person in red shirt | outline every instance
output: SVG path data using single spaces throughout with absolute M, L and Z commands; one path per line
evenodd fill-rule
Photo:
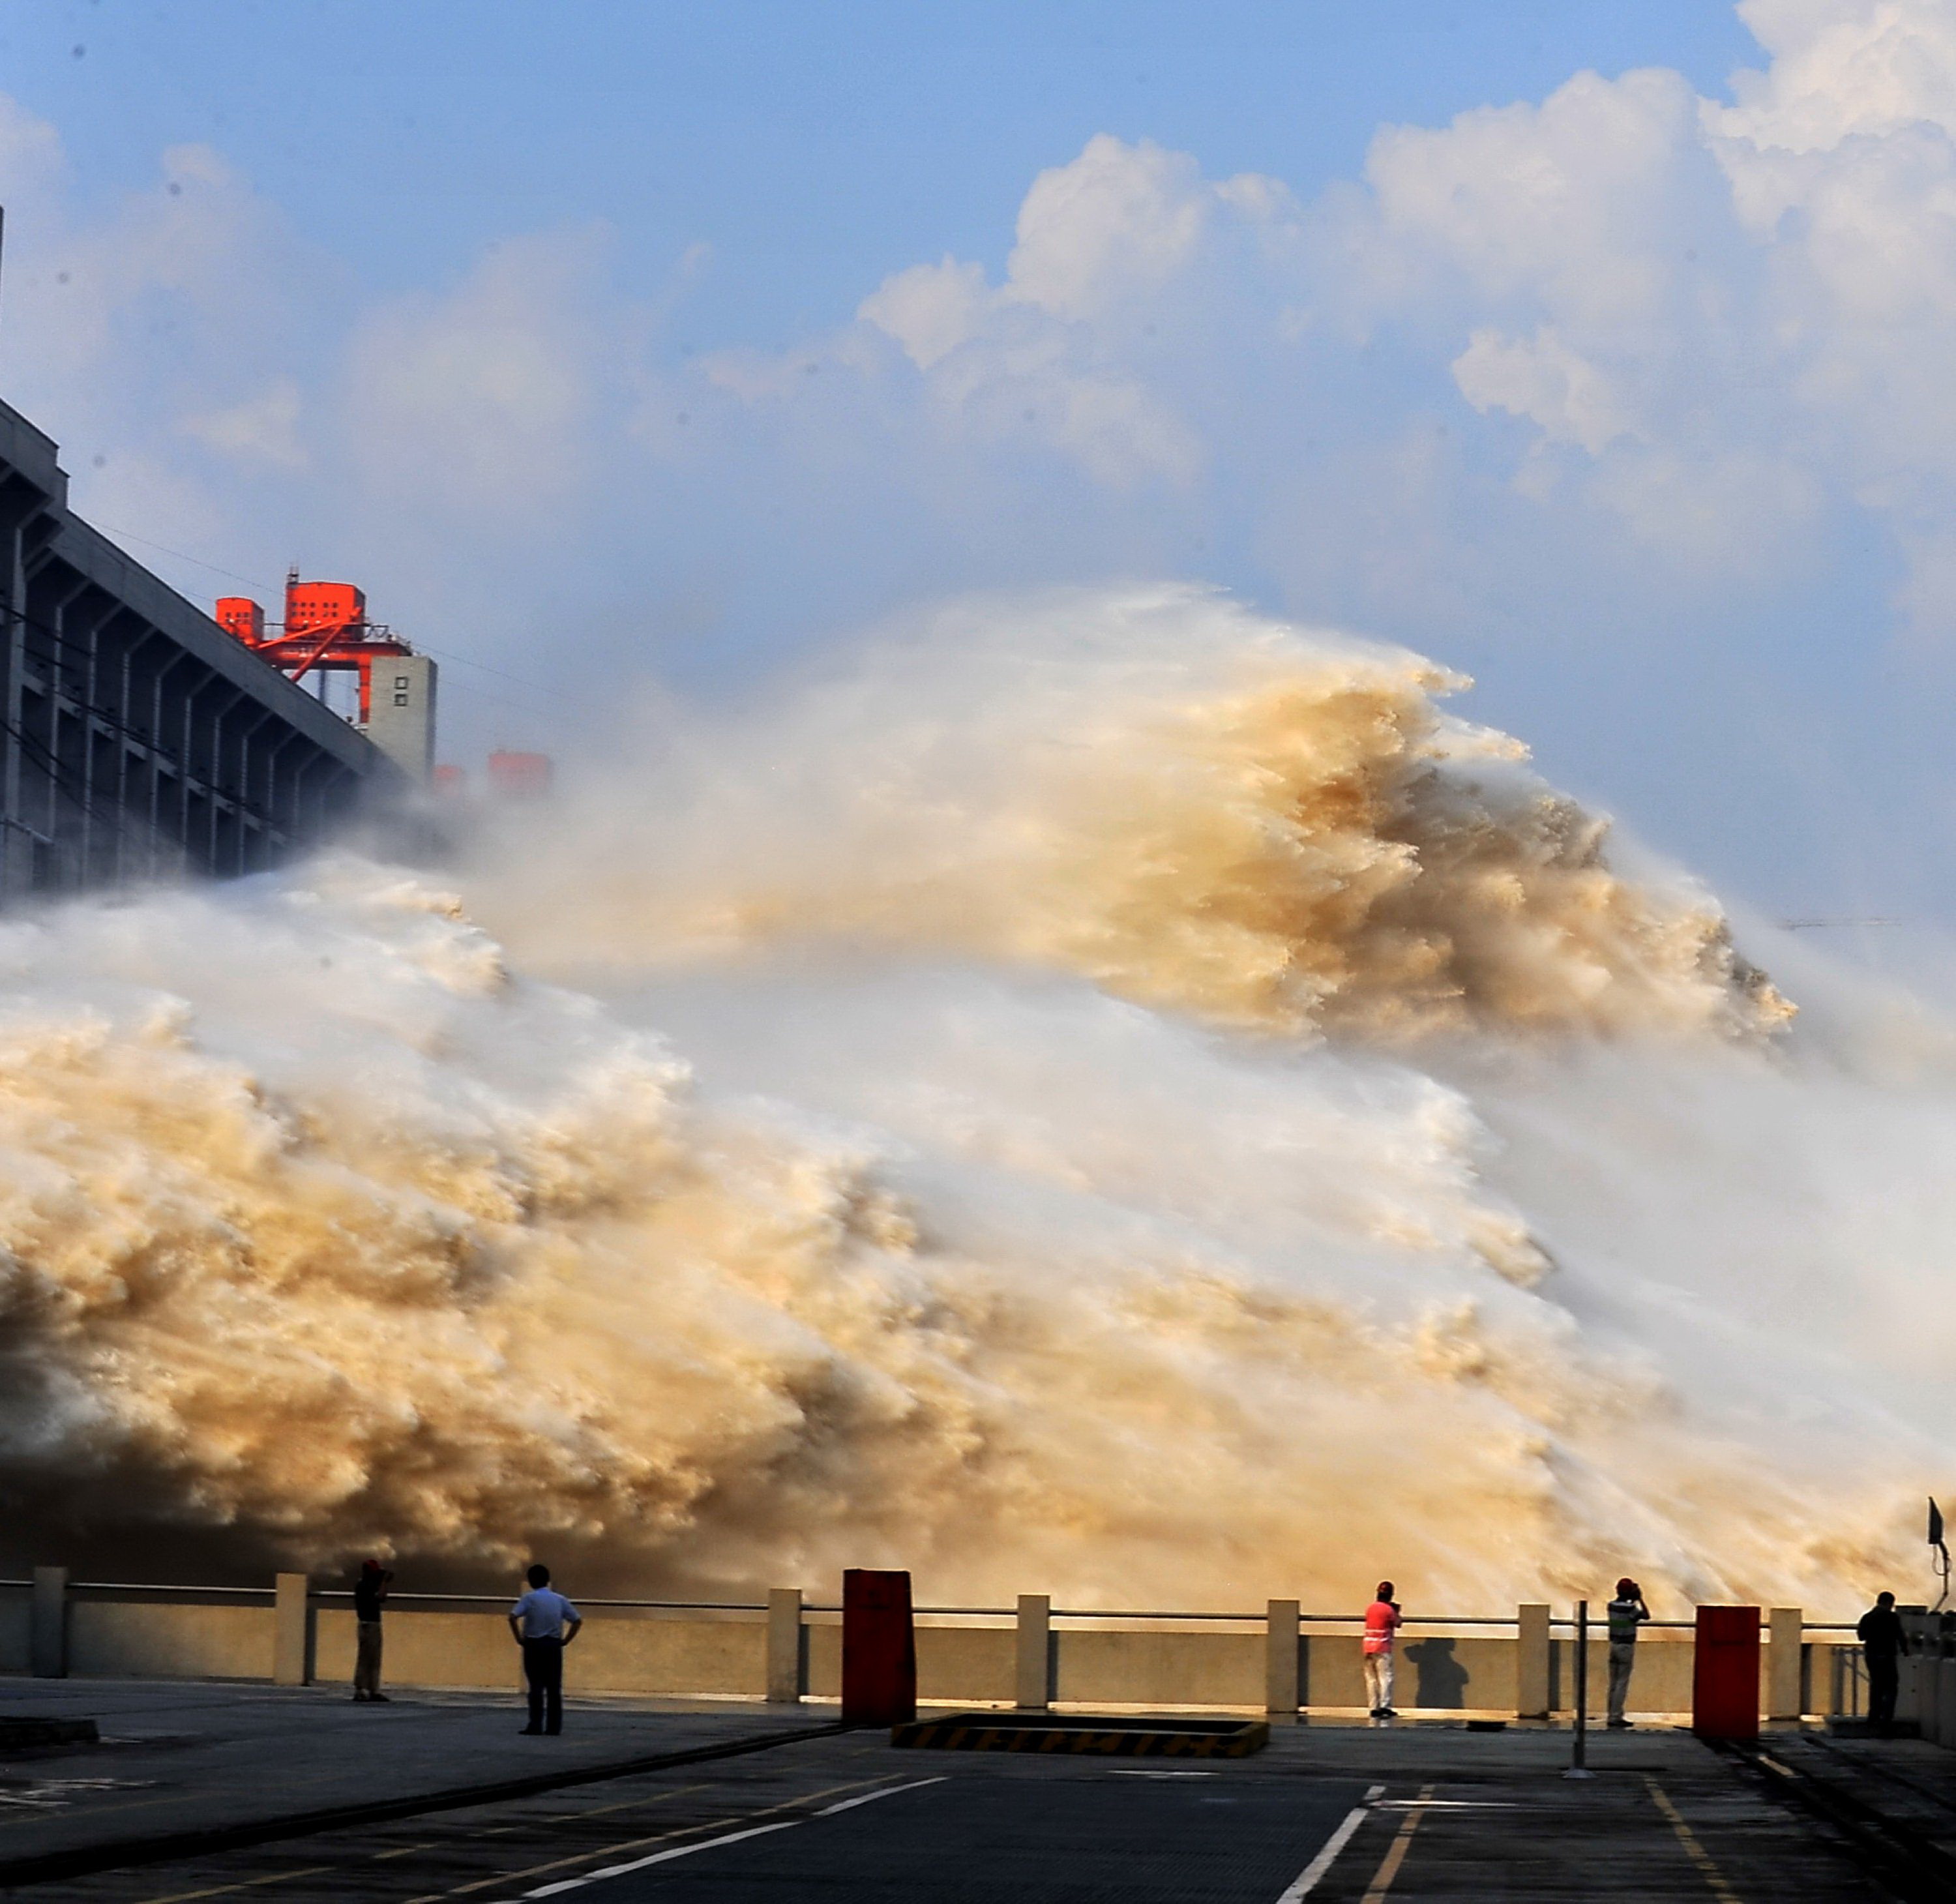
M 1389 1580 L 1379 1582 L 1375 1599 L 1365 1612 L 1363 1647 L 1363 1667 L 1371 1716 L 1376 1719 L 1396 1716 L 1391 1703 L 1393 1680 L 1393 1650 L 1395 1634 L 1402 1619 L 1399 1602 L 1393 1599 L 1394 1584 Z

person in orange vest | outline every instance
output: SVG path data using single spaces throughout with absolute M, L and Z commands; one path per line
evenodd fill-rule
M 1396 1716 L 1391 1703 L 1393 1681 L 1393 1653 L 1395 1634 L 1402 1620 L 1399 1605 L 1393 1598 L 1394 1584 L 1389 1580 L 1379 1582 L 1374 1601 L 1365 1611 L 1363 1659 L 1365 1683 L 1372 1718 Z

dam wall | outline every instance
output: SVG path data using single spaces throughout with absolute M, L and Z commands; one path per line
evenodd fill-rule
M 224 876 L 263 870 L 352 816 L 366 792 L 406 785 L 402 771 L 330 709 L 244 645 L 71 510 L 57 445 L 17 412 L 0 403 L 0 901 L 188 873 Z
M 916 1640 L 920 1701 L 937 1707 L 1347 1713 L 1363 1712 L 1359 1615 L 1301 1614 L 1293 1602 L 1231 1615 L 1055 1609 L 1043 1596 L 1024 1596 L 1014 1609 L 919 1609 Z M 33 1580 L 0 1582 L 0 1673 L 78 1677 L 231 1679 L 289 1684 L 351 1683 L 355 1643 L 350 1593 L 314 1589 L 298 1574 L 261 1589 L 210 1589 L 68 1581 L 59 1569 L 43 1569 Z M 579 1599 L 586 1625 L 566 1657 L 566 1689 L 575 1694 L 831 1703 L 840 1699 L 841 1609 L 784 1588 L 746 1604 Z M 1565 1716 L 1574 1710 L 1574 1622 L 1535 1605 L 1503 1615 L 1408 1620 L 1399 1652 L 1395 1703 L 1399 1711 L 1500 1718 Z M 505 1621 L 510 1597 L 394 1594 L 385 1615 L 385 1683 L 396 1688 L 518 1691 L 520 1662 Z M 1776 1719 L 1860 1713 L 1866 1694 L 1850 1625 L 1806 1621 L 1798 1609 L 1775 1609 L 1762 1652 L 1762 1713 Z M 1690 1622 L 1655 1622 L 1639 1641 L 1629 1710 L 1645 1715 L 1680 1716 L 1690 1711 L 1694 1647 Z M 1591 1639 L 1588 1710 L 1604 1710 L 1607 1647 Z M 1949 1661 L 1948 1699 L 1956 1744 L 1956 1660 Z

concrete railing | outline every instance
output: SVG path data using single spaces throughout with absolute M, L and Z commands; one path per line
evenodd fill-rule
M 1295 1601 L 1271 1601 L 1261 1612 L 1225 1615 L 1056 1609 L 1046 1596 L 1024 1595 L 1014 1609 L 921 1608 L 916 1624 L 920 1700 L 932 1705 L 1331 1713 L 1363 1710 L 1359 1616 L 1306 1613 Z M 289 1685 L 351 1681 L 355 1639 L 351 1595 L 286 1574 L 265 1589 L 210 1589 L 69 1581 L 62 1569 L 40 1568 L 32 1581 L 0 1581 L 0 1672 L 83 1676 L 257 1680 Z M 750 1603 L 579 1599 L 587 1624 L 566 1659 L 566 1685 L 574 1692 L 790 1702 L 840 1697 L 841 1609 L 784 1588 Z M 1547 1717 L 1572 1710 L 1576 1646 L 1573 1621 L 1535 1603 L 1509 1617 L 1409 1619 L 1398 1646 L 1396 1703 L 1401 1710 Z M 509 1597 L 393 1593 L 386 1605 L 385 1672 L 389 1684 L 433 1688 L 516 1689 L 519 1663 L 505 1621 Z M 1864 1700 L 1850 1628 L 1807 1624 L 1797 1609 L 1774 1609 L 1769 1615 L 1762 1671 L 1762 1710 L 1771 1718 L 1861 1711 Z M 1653 1622 L 1639 1643 L 1632 1710 L 1682 1715 L 1690 1708 L 1694 1647 L 1689 1622 Z M 1588 1679 L 1592 1710 L 1602 1709 L 1607 1647 L 1593 1625 Z

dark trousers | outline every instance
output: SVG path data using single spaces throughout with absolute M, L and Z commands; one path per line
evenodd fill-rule
M 563 1711 L 562 1691 L 563 1645 L 560 1638 L 524 1638 L 522 1644 L 522 1656 L 528 1688 L 529 1727 L 554 1735 L 561 1732 Z
M 1885 1727 L 1893 1722 L 1898 1691 L 1898 1662 L 1895 1656 L 1869 1653 L 1866 1656 L 1869 1691 L 1869 1718 L 1874 1725 Z

